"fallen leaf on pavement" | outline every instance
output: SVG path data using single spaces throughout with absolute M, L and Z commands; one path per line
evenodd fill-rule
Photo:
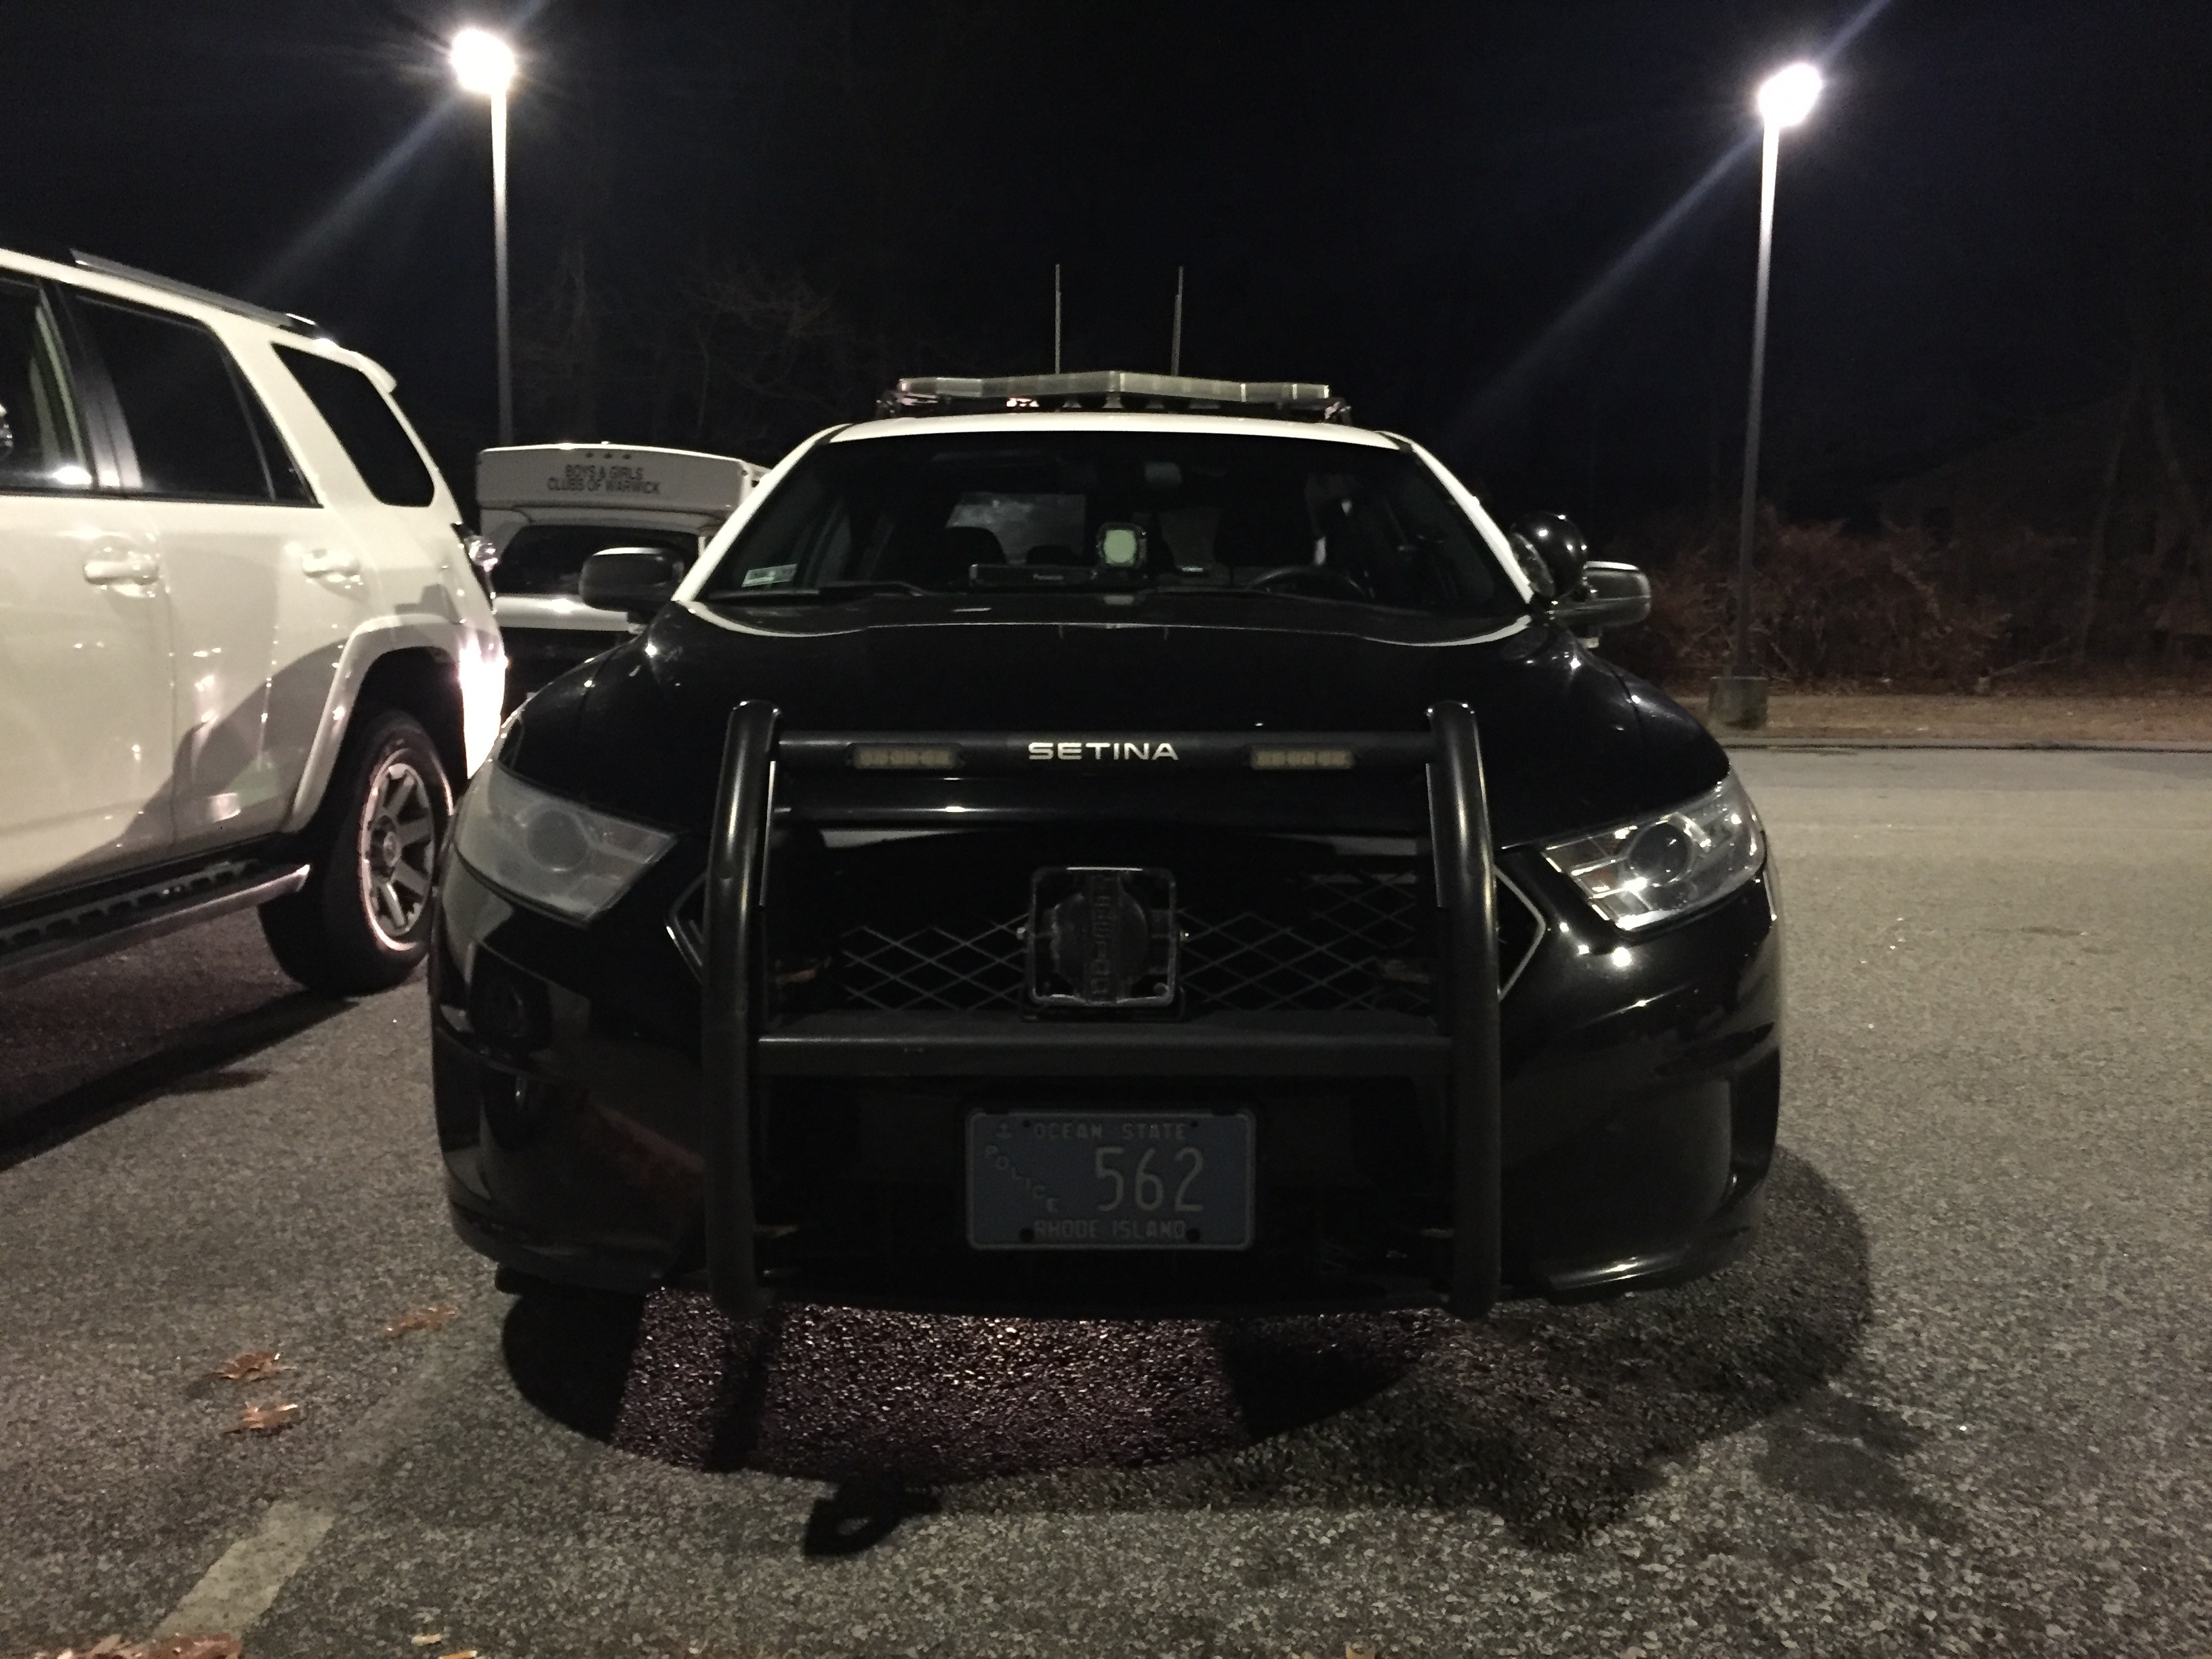
M 477 1650 L 461 1650 L 440 1656 L 440 1659 L 477 1659 Z
M 289 1370 L 280 1363 L 281 1356 L 277 1351 L 248 1351 L 239 1353 L 217 1367 L 210 1376 L 222 1379 L 241 1382 L 262 1380 Z
M 410 1639 L 412 1644 L 418 1647 L 427 1647 L 442 1643 L 446 1638 L 445 1632 L 439 1632 L 416 1634 Z
M 440 1304 L 410 1309 L 384 1326 L 382 1334 L 387 1338 L 395 1338 L 416 1330 L 435 1330 L 442 1328 L 458 1316 L 458 1309 L 449 1304 Z
M 302 1407 L 295 1402 L 267 1405 L 248 1405 L 243 1409 L 240 1419 L 227 1432 L 247 1432 L 262 1433 L 275 1432 L 296 1421 L 301 1414 Z M 196 1654 L 190 1659 L 200 1659 Z

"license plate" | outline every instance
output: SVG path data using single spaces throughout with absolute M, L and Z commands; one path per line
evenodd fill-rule
M 976 1112 L 968 1118 L 969 1238 L 978 1249 L 1084 1249 L 1236 1250 L 1249 1247 L 1252 1232 L 1252 1114 L 1065 1111 Z

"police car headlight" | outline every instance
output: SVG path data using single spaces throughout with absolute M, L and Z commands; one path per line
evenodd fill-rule
M 1732 773 L 1713 789 L 1669 811 L 1632 820 L 1545 847 L 1542 854 L 1553 868 L 1571 879 L 1601 915 L 1624 930 L 1637 931 L 1710 905 L 1744 885 L 1758 873 L 1766 856 L 1763 830 L 1749 797 Z
M 673 842 L 672 835 L 592 810 L 525 782 L 496 762 L 483 769 L 463 799 L 455 829 L 456 853 L 477 875 L 515 898 L 577 924 L 588 923 L 611 905 Z

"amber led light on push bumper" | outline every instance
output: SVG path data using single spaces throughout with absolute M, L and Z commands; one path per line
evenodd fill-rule
M 861 744 L 852 745 L 851 763 L 856 769 L 898 769 L 948 771 L 958 769 L 962 757 L 958 749 L 948 745 Z
M 1353 752 L 1349 747 L 1304 745 L 1254 746 L 1249 752 L 1249 763 L 1255 770 L 1349 770 L 1354 764 Z

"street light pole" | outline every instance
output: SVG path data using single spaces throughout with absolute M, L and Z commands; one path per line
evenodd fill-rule
M 486 97 L 489 104 L 493 179 L 499 443 L 504 447 L 514 442 L 514 423 L 507 204 L 507 92 L 517 66 L 512 49 L 501 40 L 479 28 L 460 30 L 453 41 L 450 55 L 456 78 L 464 89 Z
M 507 194 L 507 93 L 503 83 L 490 97 L 494 200 L 498 394 L 498 430 L 500 444 L 506 447 L 514 443 L 514 416 Z M 1765 257 L 1762 252 L 1760 299 L 1762 318 L 1765 301 Z M 1769 193 L 1770 216 L 1771 194 L 1770 179 Z
M 1745 729 L 1763 728 L 1767 720 L 1767 683 L 1753 659 L 1751 608 L 1757 498 L 1763 418 L 1763 398 L 1773 224 L 1781 132 L 1808 115 L 1820 88 L 1820 76 L 1812 64 L 1799 63 L 1777 72 L 1759 87 L 1757 102 L 1763 122 L 1761 198 L 1757 273 L 1735 593 L 1732 662 L 1727 674 L 1714 682 L 1708 710 L 1714 721 Z

